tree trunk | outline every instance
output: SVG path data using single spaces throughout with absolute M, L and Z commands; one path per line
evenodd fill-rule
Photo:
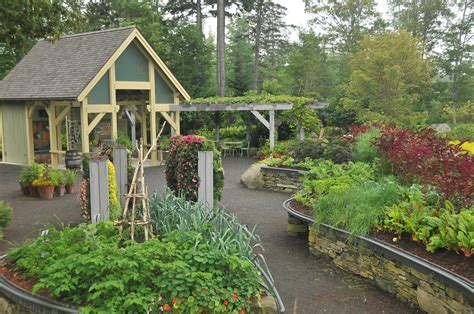
M 196 21 L 198 29 L 201 35 L 203 35 L 202 26 L 202 7 L 201 0 L 197 0 L 196 6 L 196 10 L 197 16 Z
M 225 53 L 225 0 L 217 0 L 217 92 L 219 97 L 225 97 L 225 67 L 224 63 L 225 63 L 224 57 Z
M 258 0 L 257 5 L 256 14 L 257 12 L 256 34 L 255 41 L 255 51 L 254 70 L 254 74 L 253 89 L 258 92 L 259 92 L 260 88 L 259 79 L 260 81 L 260 47 L 262 19 L 262 12 L 263 0 Z

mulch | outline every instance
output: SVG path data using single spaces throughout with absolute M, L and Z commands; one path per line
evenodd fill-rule
M 388 244 L 397 248 L 415 255 L 425 260 L 455 273 L 469 280 L 474 282 L 474 259 L 470 257 L 466 257 L 462 253 L 458 253 L 452 250 L 440 249 L 433 253 L 426 251 L 425 246 L 422 242 L 412 240 L 410 235 L 404 234 L 399 238 L 391 232 L 385 231 L 380 232 L 374 232 L 371 236 Z M 307 216 L 312 217 L 312 209 L 294 200 L 290 202 L 291 207 L 297 211 Z

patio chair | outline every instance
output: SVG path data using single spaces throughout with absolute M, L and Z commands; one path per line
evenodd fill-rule
M 223 156 L 224 157 L 228 156 L 226 155 L 232 152 L 232 148 L 231 146 L 226 143 L 228 142 L 222 142 L 221 147 L 221 153 Z
M 246 147 L 242 147 L 240 150 L 240 156 L 243 157 L 244 150 L 246 153 L 247 157 L 249 157 L 250 143 L 251 142 L 247 142 L 247 146 Z

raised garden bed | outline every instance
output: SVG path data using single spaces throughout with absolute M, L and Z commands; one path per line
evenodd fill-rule
M 383 241 L 390 240 L 386 233 L 375 237 L 366 237 L 352 236 L 345 231 L 322 223 L 316 231 L 312 226 L 314 222 L 309 209 L 290 199 L 283 204 L 290 216 L 288 230 L 294 233 L 302 233 L 309 230 L 309 248 L 312 254 L 328 256 L 339 267 L 368 279 L 380 288 L 395 295 L 399 299 L 421 309 L 428 312 L 445 313 L 472 313 L 474 309 L 474 284 L 472 277 L 473 264 L 472 259 L 454 255 L 449 257 L 458 262 L 462 257 L 464 262 L 447 264 L 448 258 L 443 254 L 433 254 L 428 260 L 425 253 L 421 253 L 419 248 L 409 248 L 418 245 L 413 242 L 409 245 L 407 241 L 401 241 L 398 246 Z M 435 265 L 437 258 L 440 265 Z

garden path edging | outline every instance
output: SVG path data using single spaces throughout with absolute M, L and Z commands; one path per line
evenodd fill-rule
M 311 253 L 315 255 L 323 254 L 330 257 L 334 264 L 341 268 L 373 281 L 374 285 L 396 296 L 400 300 L 420 308 L 429 313 L 474 313 L 474 283 L 450 271 L 402 250 L 372 238 L 352 236 L 346 231 L 323 224 L 320 225 L 318 231 L 311 227 L 314 221 L 312 217 L 298 212 L 290 206 L 291 198 L 282 204 L 292 219 L 299 219 L 309 231 L 309 248 Z

